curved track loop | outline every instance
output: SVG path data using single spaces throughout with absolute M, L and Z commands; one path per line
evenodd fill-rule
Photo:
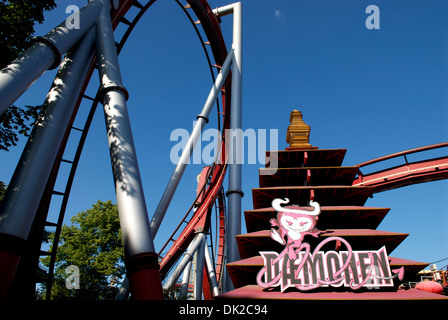
M 225 244 L 226 234 L 225 236 L 226 210 L 225 195 L 223 189 L 221 187 L 221 191 L 218 197 L 218 214 L 217 219 L 220 219 L 216 224 L 218 229 L 215 233 L 219 239 L 216 243 L 217 248 L 215 248 L 216 253 L 215 270 L 217 280 L 218 284 L 222 283 L 221 281 L 223 274 L 225 258 Z
M 51 255 L 50 269 L 47 281 L 47 298 L 49 298 L 57 248 L 58 241 L 73 180 L 92 119 L 99 102 L 98 95 L 91 97 L 84 95 L 96 66 L 96 57 L 91 63 L 78 98 L 76 106 L 69 125 L 67 129 L 51 174 L 33 226 L 37 239 L 41 239 L 45 226 L 56 226 L 55 239 L 56 244 L 51 252 L 46 254 Z M 162 279 L 170 268 L 183 253 L 199 229 L 208 228 L 210 224 L 210 212 L 217 198 L 221 208 L 224 208 L 222 193 L 222 185 L 227 166 L 226 159 L 227 155 L 225 143 L 221 144 L 220 157 L 215 165 L 210 170 L 210 180 L 204 192 L 203 201 L 201 201 L 194 215 L 168 253 L 161 261 L 160 268 Z M 220 22 L 208 4 L 206 0 L 186 0 L 201 24 L 214 59 L 213 65 L 201 35 L 197 27 L 192 23 L 202 43 L 213 79 L 214 79 L 213 67 L 221 67 L 227 55 L 227 50 L 220 27 Z M 127 26 L 126 31 L 116 47 L 119 54 L 132 31 L 142 16 L 156 0 L 150 0 L 144 5 L 135 0 L 121 0 L 118 9 L 111 11 L 112 22 L 114 30 L 121 22 Z M 229 129 L 230 106 L 231 74 L 229 74 L 222 90 L 222 111 L 217 113 L 222 115 L 222 138 L 223 143 L 225 129 Z M 52 195 L 61 195 L 63 197 L 57 224 L 45 222 L 47 217 Z M 54 191 L 55 182 L 62 162 L 72 164 L 64 192 Z M 70 135 L 72 131 L 81 131 L 81 135 L 75 155 L 72 160 L 63 159 L 63 155 Z M 82 129 L 73 126 L 79 107 L 84 99 L 93 100 L 92 106 Z M 224 245 L 218 245 L 217 274 L 219 279 L 222 269 L 224 254 Z M 132 6 L 138 8 L 139 12 L 130 22 L 125 16 Z M 224 244 L 224 233 L 224 229 L 219 235 L 218 243 Z M 38 262 L 38 255 L 34 254 L 34 267 Z M 38 252 L 40 248 L 34 248 L 34 252 Z M 191 22 L 194 20 L 187 14 Z M 179 0 L 174 0 L 179 4 Z M 219 213 L 224 215 L 224 211 Z M 221 225 L 221 229 L 226 227 Z M 36 241 L 40 246 L 40 241 Z
M 195 233 L 209 230 L 211 227 L 212 208 L 204 215 L 198 216 L 194 215 L 189 219 L 190 214 L 193 210 L 196 212 L 198 208 L 205 199 L 207 187 L 209 186 L 213 167 L 204 167 L 201 173 L 198 177 L 199 179 L 198 183 L 197 196 L 187 213 L 159 252 L 159 257 L 164 261 L 168 256 L 162 257 L 161 254 L 173 240 L 174 244 L 170 250 L 171 253 L 174 249 L 184 251 L 177 246 L 174 238 L 177 233 L 186 222 L 187 226 L 192 221 L 196 221 L 194 229 Z M 210 245 L 208 245 L 212 251 L 211 255 L 215 269 L 215 274 L 218 285 L 221 284 L 222 275 L 225 257 L 225 233 L 226 211 L 224 188 L 221 186 L 215 201 L 216 218 L 215 225 L 216 231 L 213 233 L 217 235 L 216 242 L 212 238 L 212 233 L 210 229 Z M 205 300 L 212 300 L 212 291 L 209 280 L 207 275 L 209 271 L 204 265 L 204 271 L 203 292 Z M 178 238 L 183 239 L 186 233 L 184 229 Z M 168 270 L 172 263 L 165 268 Z
M 408 162 L 407 156 L 418 153 L 448 147 L 448 142 L 445 142 L 403 151 L 364 162 L 357 165 L 358 169 L 358 176 L 353 182 L 352 186 L 373 186 L 373 193 L 377 193 L 414 184 L 439 180 L 448 178 L 448 156 L 434 158 L 413 162 Z M 400 165 L 381 170 L 367 174 L 361 172 L 360 168 L 379 163 L 392 159 L 403 157 L 404 163 Z
M 227 166 L 227 150 L 225 142 L 225 130 L 229 128 L 231 75 L 229 74 L 222 91 L 222 106 L 223 118 L 222 143 L 220 149 L 220 158 L 214 165 L 212 171 L 209 185 L 205 192 L 203 199 L 192 218 L 182 232 L 166 255 L 162 259 L 160 263 L 160 271 L 162 280 L 179 257 L 183 254 L 194 237 L 196 233 L 207 229 L 210 223 L 209 214 L 221 189 Z M 189 0 L 187 1 L 200 21 L 211 47 L 215 61 L 216 66 L 222 66 L 227 55 L 227 51 L 223 37 L 220 28 L 218 19 L 206 1 L 198 0 Z

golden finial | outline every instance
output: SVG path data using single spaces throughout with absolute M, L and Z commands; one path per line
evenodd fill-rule
M 288 127 L 286 140 L 290 145 L 288 149 L 317 149 L 317 147 L 313 147 L 310 143 L 309 145 L 310 126 L 305 123 L 302 118 L 302 112 L 295 110 L 291 112 L 290 119 L 290 124 Z

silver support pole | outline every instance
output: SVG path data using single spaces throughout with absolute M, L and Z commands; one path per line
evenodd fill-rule
M 204 234 L 204 236 L 203 240 L 201 243 L 195 255 L 196 260 L 195 267 L 195 271 L 194 294 L 194 300 L 202 300 L 203 282 L 204 271 L 205 259 L 205 250 L 207 243 L 206 239 Z
M 73 14 L 79 15 L 79 29 L 68 29 L 66 25 L 65 21 L 51 31 L 47 35 L 35 39 L 35 43 L 27 50 L 9 65 L 0 71 L 0 114 L 3 114 L 11 104 L 39 78 L 46 70 L 57 67 L 61 61 L 62 55 L 66 52 L 89 31 L 96 22 L 99 15 L 102 9 L 102 4 L 100 0 L 96 0 L 89 3 L 78 12 Z
M 150 232 L 146 205 L 132 133 L 126 102 L 127 92 L 123 85 L 119 65 L 109 10 L 110 5 L 109 0 L 104 0 L 104 8 L 98 20 L 96 38 L 98 65 L 101 84 L 101 89 L 109 146 L 110 155 L 114 178 L 118 209 L 126 257 L 134 256 L 141 253 L 154 252 L 153 239 Z
M 205 241 L 205 235 L 202 233 L 198 233 L 188 247 L 182 258 L 179 263 L 170 277 L 166 282 L 163 288 L 167 290 L 174 285 L 177 280 L 187 265 L 193 258 L 194 253 L 195 253 L 203 241 Z
M 125 300 L 129 297 L 130 291 L 130 282 L 128 277 L 126 275 L 123 281 L 120 286 L 115 298 L 115 300 Z
M 230 130 L 233 136 L 236 136 L 235 142 L 232 136 L 230 144 L 230 155 L 233 157 L 229 159 L 229 187 L 226 193 L 228 197 L 228 215 L 226 233 L 227 254 L 226 259 L 227 263 L 239 260 L 239 253 L 235 236 L 241 234 L 241 199 L 243 195 L 241 178 L 242 150 L 241 140 L 242 140 L 242 53 L 242 9 L 241 2 L 233 4 L 233 42 L 234 56 L 232 65 L 232 86 L 231 107 Z M 233 289 L 233 285 L 229 277 L 225 277 L 226 281 L 224 289 L 228 291 Z
M 208 275 L 209 277 L 212 290 L 213 296 L 215 296 L 219 295 L 219 290 L 214 267 L 208 248 L 206 246 L 205 251 L 205 259 Z
M 43 110 L 28 140 L 9 185 L 0 215 L 0 232 L 26 239 L 32 224 L 54 163 L 62 140 L 75 106 L 84 79 L 87 73 L 89 64 L 93 57 L 94 32 L 93 28 L 74 48 L 68 52 L 62 63 L 44 103 Z
M 171 177 L 153 216 L 150 225 L 150 232 L 154 239 L 165 215 L 176 190 L 184 172 L 196 144 L 205 125 L 208 121 L 208 117 L 230 70 L 233 58 L 233 50 L 230 50 L 222 67 L 218 75 L 201 112 L 197 117 L 198 120 L 196 122 L 191 135 L 184 149 L 181 157 Z M 129 292 L 129 282 L 123 282 L 120 290 L 123 292 Z M 123 295 L 117 295 L 115 299 L 120 300 L 125 296 Z
M 209 115 L 211 111 L 228 74 L 234 57 L 233 50 L 230 50 L 218 75 L 201 112 L 198 116 L 190 137 L 183 151 L 180 159 L 171 177 L 153 216 L 151 223 L 151 234 L 155 237 L 163 219 L 172 199 L 181 179 L 187 165 L 190 159 L 197 142 L 199 139 L 203 129 L 208 120 Z
M 115 298 L 115 300 L 125 300 L 128 298 L 129 294 L 129 285 L 130 287 L 129 278 L 127 277 L 125 277 L 123 281 L 123 282 L 119 288 Z
M 187 298 L 189 286 L 190 275 L 192 267 L 192 263 L 193 262 L 189 261 L 186 266 L 182 276 L 182 283 L 180 289 L 179 295 L 179 299 L 186 298 Z

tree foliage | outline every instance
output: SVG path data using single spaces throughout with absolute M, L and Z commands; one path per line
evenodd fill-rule
M 42 23 L 44 20 L 44 12 L 55 8 L 56 4 L 54 0 L 0 0 L 0 69 L 2 69 L 15 59 L 29 46 L 35 31 L 34 29 L 35 23 Z M 10 147 L 17 144 L 20 135 L 28 136 L 31 129 L 31 124 L 37 117 L 42 106 L 38 106 L 26 106 L 22 107 L 12 106 L 4 114 L 0 115 L 0 150 L 8 151 Z
M 117 284 L 124 275 L 125 271 L 124 264 L 124 253 L 119 223 L 117 206 L 110 201 L 98 201 L 92 208 L 78 214 L 71 219 L 72 225 L 64 225 L 61 231 L 60 242 L 57 253 L 56 267 L 52 292 L 52 299 L 67 299 L 100 300 L 114 299 L 117 292 Z M 66 280 L 69 275 L 66 271 L 69 265 L 76 265 L 79 269 L 80 289 L 66 289 Z M 44 266 L 49 267 L 49 257 L 41 259 Z M 50 239 L 51 245 L 53 245 L 53 239 Z
M 0 68 L 2 69 L 13 60 L 28 47 L 34 33 L 34 26 L 36 22 L 41 23 L 44 21 L 44 11 L 52 10 L 56 7 L 55 0 L 0 0 Z
M 29 106 L 19 107 L 12 105 L 8 109 L 4 114 L 0 115 L 0 150 L 9 151 L 9 148 L 16 145 L 19 140 L 19 136 L 22 135 L 28 137 L 30 133 L 31 129 L 31 125 L 37 118 L 41 109 L 42 109 L 42 105 L 36 106 Z
M 7 189 L 7 186 L 4 182 L 0 181 L 0 206 L 2 202 Z

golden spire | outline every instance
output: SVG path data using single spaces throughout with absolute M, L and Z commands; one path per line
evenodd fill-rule
M 302 118 L 302 112 L 295 110 L 291 112 L 290 119 L 290 125 L 288 126 L 287 133 L 286 141 L 290 144 L 288 150 L 295 149 L 317 149 L 317 147 L 313 147 L 310 143 L 309 145 L 310 126 L 305 123 Z

